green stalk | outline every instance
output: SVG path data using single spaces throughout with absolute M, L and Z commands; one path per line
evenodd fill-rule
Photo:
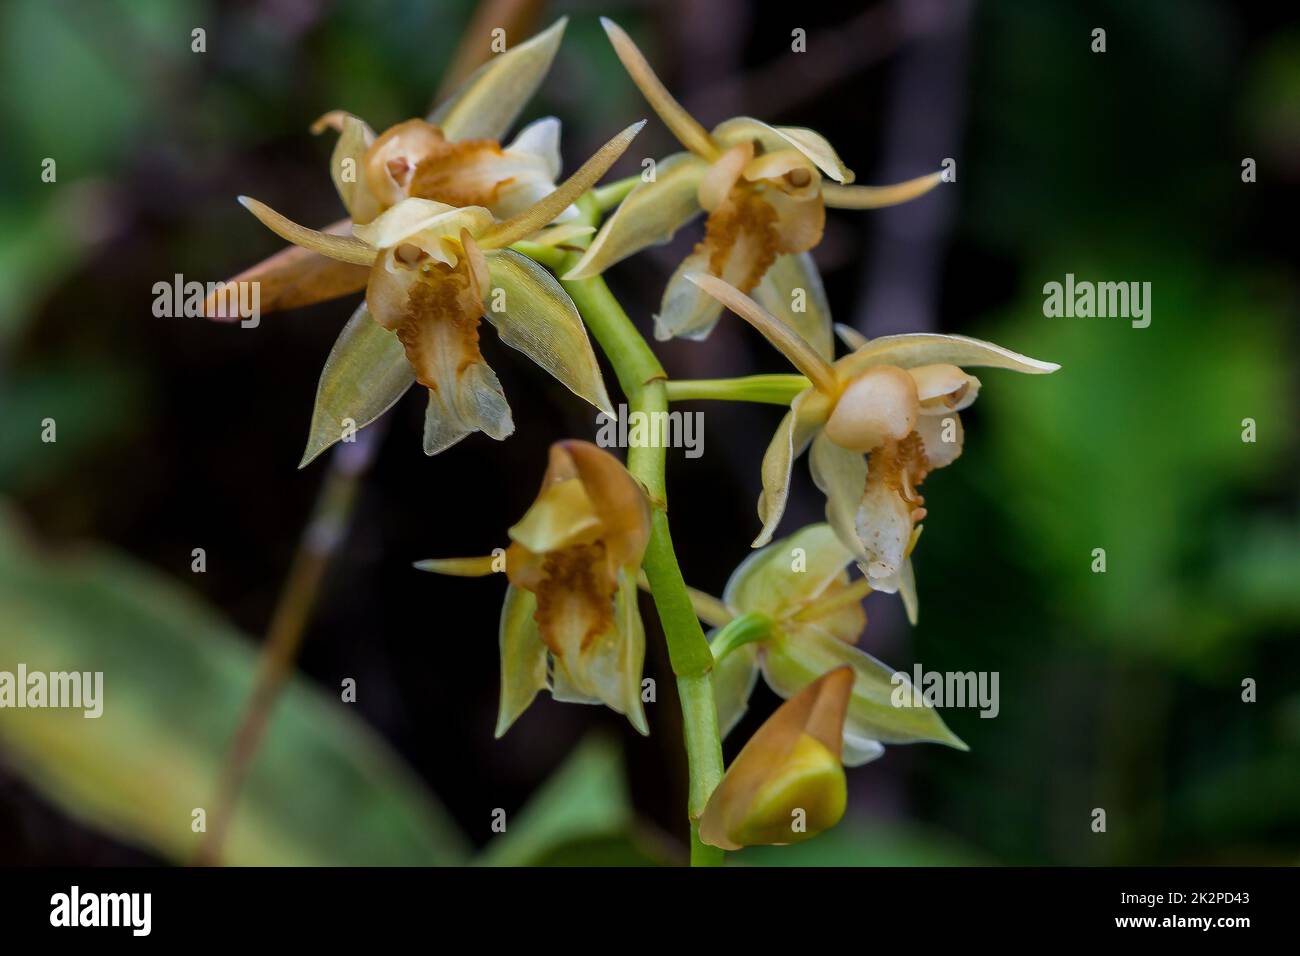
M 666 383 L 667 395 L 671 402 L 698 399 L 709 399 L 766 403 L 788 406 L 799 393 L 810 387 L 809 379 L 800 374 L 761 374 L 737 378 L 700 380 L 674 380 Z
M 665 447 L 633 447 L 628 450 L 628 470 L 644 484 L 653 504 L 652 534 L 642 563 L 664 632 L 681 702 L 689 777 L 688 815 L 691 822 L 691 865 L 722 865 L 724 852 L 699 841 L 697 821 L 723 774 L 722 752 L 711 678 L 713 656 L 695 612 L 675 554 L 668 523 L 665 474 L 666 451 Z M 563 282 L 595 339 L 612 364 L 631 412 L 667 412 L 668 402 L 664 371 L 659 361 L 600 277 Z M 572 252 L 559 274 L 574 266 L 581 255 Z M 590 202 L 583 204 L 585 214 L 594 218 Z

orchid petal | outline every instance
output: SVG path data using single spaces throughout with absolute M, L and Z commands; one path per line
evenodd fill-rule
M 549 70 L 564 34 L 567 17 L 562 17 L 545 31 L 494 57 L 469 76 L 453 95 L 430 114 L 429 121 L 440 127 L 449 139 L 458 140 L 485 138 L 499 141 L 537 90 Z
M 827 207 L 846 209 L 872 209 L 897 205 L 919 197 L 930 191 L 943 181 L 943 172 L 935 172 L 892 185 L 878 186 L 844 185 L 829 183 L 823 185 L 822 194 Z
M 832 360 L 834 351 L 831 329 L 832 322 L 830 308 L 818 270 L 810 254 L 806 253 L 779 256 L 752 295 L 756 301 L 807 341 L 820 356 L 828 361 Z M 796 295 L 802 291 L 801 302 L 802 310 L 795 310 Z
M 528 237 L 553 221 L 603 176 L 608 169 L 623 153 L 645 124 L 644 119 L 626 128 L 606 143 L 561 185 L 543 199 L 517 215 L 484 229 L 477 237 L 484 250 L 504 247 Z
M 518 152 L 532 154 L 541 159 L 547 174 L 552 181 L 558 179 L 561 171 L 560 137 L 561 131 L 561 124 L 558 118 L 552 116 L 538 119 L 522 128 L 511 143 L 506 148 L 506 152 Z
M 458 237 L 462 228 L 468 229 L 472 235 L 494 222 L 491 213 L 483 207 L 473 206 L 461 208 L 432 200 L 417 198 L 406 198 L 385 211 L 369 224 L 354 226 L 353 233 L 359 240 L 376 249 L 389 249 L 409 240 L 418 245 L 417 237 L 439 238 Z M 434 248 L 428 248 L 430 254 L 438 254 Z
M 354 223 L 367 223 L 380 212 L 381 205 L 369 188 L 364 175 L 366 153 L 375 138 L 374 131 L 362 119 L 343 111 L 335 111 L 318 119 L 312 128 L 312 133 L 318 133 L 328 126 L 337 125 L 339 136 L 330 160 L 330 174 L 340 198 Z
M 834 331 L 844 345 L 852 351 L 859 349 L 866 345 L 869 340 L 864 334 L 851 326 L 837 322 L 834 326 Z
M 677 101 L 658 78 L 642 53 L 622 28 L 608 18 L 602 17 L 601 23 L 620 60 L 634 82 L 654 111 L 687 150 L 709 161 L 716 159 L 720 151 L 710 135 Z
M 712 132 L 713 139 L 725 146 L 731 146 L 746 140 L 758 140 L 767 152 L 774 152 L 793 147 L 803 154 L 827 176 L 840 183 L 852 183 L 855 175 L 845 165 L 828 141 L 815 131 L 801 127 L 774 127 L 750 117 L 737 117 L 720 123 Z
M 755 644 L 745 644 L 733 650 L 714 665 L 711 673 L 720 737 L 724 739 L 745 714 L 748 708 L 748 702 L 758 678 L 759 670 L 757 657 L 758 649 Z M 709 637 L 711 643 L 717 632 L 712 631 Z
M 796 396 L 789 411 L 783 418 L 765 453 L 761 469 L 763 491 L 758 500 L 758 513 L 763 527 L 751 546 L 756 548 L 768 544 L 783 514 L 788 496 L 791 471 L 794 460 L 806 449 L 830 413 L 830 402 L 824 395 L 812 389 L 807 389 Z
M 577 395 L 608 414 L 613 415 L 613 409 L 602 378 L 599 366 L 580 315 L 569 296 L 550 272 L 531 260 L 511 250 L 504 250 L 487 255 L 491 288 L 485 300 L 485 316 L 496 328 L 503 342 L 520 351 Z M 502 306 L 500 313 L 494 309 L 497 304 Z
M 807 628 L 797 635 L 774 639 L 770 644 L 763 665 L 764 678 L 774 692 L 783 697 L 792 698 L 821 676 L 847 665 L 855 675 L 843 730 L 843 762 L 848 766 L 860 765 L 881 755 L 881 744 L 932 742 L 968 749 L 947 727 L 939 713 L 932 707 L 912 700 L 911 683 L 906 677 L 858 648 L 813 628 Z
M 377 251 L 355 237 L 333 235 L 299 225 L 257 200 L 241 195 L 238 201 L 266 226 L 282 238 L 301 247 L 339 261 L 361 265 L 371 265 L 377 257 Z
M 840 447 L 820 433 L 813 442 L 810 457 L 810 468 L 815 484 L 828 497 L 825 512 L 828 523 L 835 531 L 841 543 L 860 561 L 868 560 L 866 552 L 857 536 L 856 517 L 867 479 L 867 464 L 863 455 Z
M 392 407 L 414 383 L 415 375 L 396 336 L 376 323 L 364 303 L 358 307 L 341 332 L 326 360 L 318 385 L 307 444 L 299 468 L 304 467 L 346 434 L 366 427 Z
M 1044 374 L 1056 371 L 1060 365 L 1033 359 L 992 343 L 964 336 L 933 333 L 907 333 L 873 338 L 859 349 L 839 359 L 834 365 L 840 381 L 846 381 L 867 368 L 878 365 L 891 365 L 906 369 L 929 364 L 950 364 L 962 367 L 996 367 L 1031 374 Z
M 364 289 L 370 272 L 366 267 L 329 258 L 296 245 L 291 245 L 238 274 L 219 286 L 204 302 L 204 315 L 209 318 L 227 321 L 243 319 L 236 309 L 226 309 L 228 289 L 242 283 L 258 283 L 258 305 L 261 314 L 309 305 L 337 298 Z M 334 235 L 350 234 L 351 221 L 343 220 L 325 228 L 322 232 Z
M 681 338 L 694 341 L 705 339 L 722 316 L 722 304 L 708 294 L 697 284 L 689 280 L 688 276 L 707 273 L 709 266 L 709 254 L 707 249 L 698 247 L 678 265 L 666 285 L 658 313 L 654 314 L 654 337 L 659 341 Z
M 710 273 L 689 273 L 683 277 L 693 283 L 760 331 L 769 342 L 791 361 L 798 371 L 807 376 L 819 391 L 830 394 L 837 391 L 834 372 L 831 365 L 800 335 L 770 313 L 743 292 Z
M 741 612 L 759 612 L 778 620 L 799 605 L 813 601 L 834 584 L 855 557 L 845 548 L 829 525 L 817 523 L 752 553 L 730 576 L 723 594 L 723 603 Z M 797 559 L 799 570 L 793 569 Z
M 432 456 L 452 446 L 474 431 L 481 431 L 496 440 L 503 440 L 515 431 L 512 416 L 497 376 L 484 362 L 469 365 L 447 382 L 452 388 L 451 395 L 444 397 L 444 389 L 430 390 L 424 429 L 424 450 L 426 455 Z
M 668 157 L 658 164 L 654 181 L 638 183 L 603 225 L 579 262 L 564 277 L 565 281 L 597 276 L 616 263 L 649 246 L 668 242 L 679 228 L 701 212 L 697 197 L 699 183 L 708 168 L 706 163 L 690 153 L 679 153 Z
M 541 638 L 533 616 L 536 606 L 535 596 L 529 591 L 509 586 L 503 603 L 499 631 L 499 641 L 501 664 L 501 693 L 495 735 L 496 739 L 502 737 L 519 716 L 529 707 L 538 692 L 547 686 L 547 649 Z

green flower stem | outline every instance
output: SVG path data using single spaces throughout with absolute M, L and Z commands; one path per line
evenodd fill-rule
M 667 396 L 671 402 L 698 399 L 708 399 L 757 402 L 788 406 L 799 393 L 810 387 L 810 382 L 806 377 L 796 374 L 763 374 L 751 376 L 725 379 L 697 380 L 674 380 L 666 383 Z
M 665 447 L 633 447 L 628 450 L 628 468 L 645 486 L 653 504 L 652 531 L 643 564 L 667 642 L 670 661 L 676 678 L 682 710 L 689 776 L 688 812 L 691 823 L 691 865 L 721 865 L 724 853 L 699 841 L 696 822 L 723 774 L 722 752 L 711 677 L 713 658 L 675 556 L 666 512 Z M 600 277 L 563 282 L 600 347 L 611 362 L 631 411 L 651 413 L 668 410 L 664 371 L 657 358 Z M 567 272 L 581 255 L 573 252 L 561 268 Z
M 765 615 L 754 611 L 737 616 L 717 632 L 711 644 L 711 649 L 715 662 L 719 662 L 734 650 L 742 645 L 766 639 L 770 635 L 772 620 Z

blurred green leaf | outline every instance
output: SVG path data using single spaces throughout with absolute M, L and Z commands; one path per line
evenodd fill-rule
M 628 840 L 635 819 L 627 791 L 622 759 L 614 740 L 595 733 L 585 738 L 574 752 L 520 812 L 508 820 L 505 833 L 495 836 L 476 861 L 481 865 L 506 866 L 580 863 L 593 866 L 594 857 L 626 863 L 646 863 L 652 858 Z
M 191 831 L 192 809 L 202 807 L 211 813 L 218 769 L 251 687 L 255 662 L 254 648 L 182 589 L 124 558 L 96 550 L 55 562 L 23 543 L 10 517 L 0 510 L 0 670 L 101 672 L 103 676 L 103 716 L 89 720 L 80 710 L 18 709 L 0 711 L 0 755 L 53 802 L 85 823 L 180 862 L 191 857 L 201 836 Z M 236 865 L 405 865 L 458 863 L 465 857 L 462 836 L 434 800 L 379 737 L 334 700 L 299 677 L 283 690 L 226 841 L 225 862 Z

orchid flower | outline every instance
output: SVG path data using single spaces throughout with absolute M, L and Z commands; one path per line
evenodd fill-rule
M 728 851 L 756 845 L 785 845 L 806 840 L 834 826 L 843 816 L 847 803 L 847 784 L 841 764 L 841 731 L 849 711 L 853 673 L 843 666 L 827 672 L 781 706 L 753 735 L 727 770 L 700 817 L 699 833 L 701 841 Z
M 815 524 L 753 553 L 730 576 L 713 623 L 721 626 L 709 635 L 716 660 L 713 677 L 720 732 L 725 736 L 741 720 L 760 673 L 772 691 L 788 700 L 834 667 L 848 666 L 854 675 L 843 733 L 843 763 L 855 767 L 881 756 L 885 744 L 931 742 L 966 749 L 930 705 L 901 708 L 892 703 L 900 681 L 910 687 L 910 680 L 855 646 L 868 622 L 860 601 L 873 589 L 865 578 L 851 580 L 847 569 L 855 557 L 828 524 Z M 757 617 L 762 626 L 738 639 L 737 631 L 725 624 Z
M 360 226 L 373 238 L 393 239 L 399 223 L 420 225 L 437 249 L 451 249 L 459 240 L 459 225 L 522 217 L 526 211 L 544 209 L 552 218 L 527 217 L 536 229 L 571 218 L 579 189 L 570 190 L 566 204 L 541 202 L 554 192 L 560 168 L 558 119 L 545 118 L 528 125 L 504 148 L 497 143 L 543 80 L 562 38 L 567 20 L 561 19 L 545 32 L 491 59 L 427 118 L 401 122 L 377 136 L 362 119 L 336 109 L 313 123 L 313 133 L 332 128 L 340 132 L 331 161 L 331 175 L 349 218 L 317 232 L 292 225 L 296 244 L 236 276 L 231 282 L 258 282 L 262 312 L 308 305 L 365 289 L 380 297 L 362 304 L 344 327 L 325 364 L 317 393 L 303 466 L 353 430 L 365 427 L 386 411 L 418 380 L 431 390 L 424 446 L 431 455 L 478 429 L 502 438 L 514 427 L 497 379 L 478 354 L 474 290 L 453 294 L 444 282 L 439 306 L 450 310 L 441 322 L 403 318 L 402 279 L 430 310 L 433 303 L 424 284 L 413 284 L 414 264 L 387 259 L 385 283 L 366 256 L 330 254 L 342 246 L 313 236 L 344 237 Z M 504 290 L 505 314 L 487 313 L 508 343 L 526 352 L 578 394 L 607 410 L 608 401 L 574 306 L 550 275 L 511 252 L 487 256 L 492 291 Z M 555 245 L 587 230 L 569 224 L 550 227 L 533 238 Z M 459 259 L 475 259 L 477 254 L 423 251 L 447 271 L 457 273 Z M 207 315 L 225 319 L 219 292 L 207 304 Z M 434 219 L 454 207 L 475 208 L 465 216 Z M 386 315 L 375 314 L 375 301 L 383 301 Z M 246 201 L 255 212 L 266 207 Z
M 540 493 L 528 512 L 508 532 L 512 542 L 505 553 L 505 569 L 509 582 L 500 624 L 501 694 L 496 736 L 502 736 L 542 689 L 549 688 L 555 700 L 603 704 L 624 715 L 641 734 L 649 733 L 640 693 L 646 640 L 637 602 L 637 580 L 650 533 L 650 505 L 641 486 L 613 455 L 587 442 L 572 440 L 553 444 Z M 438 559 L 418 563 L 420 569 L 460 576 L 479 576 L 493 572 L 497 561 L 490 557 Z
M 842 326 L 837 327 L 854 351 L 831 363 L 750 297 L 709 274 L 691 274 L 686 279 L 753 325 L 808 378 L 810 386 L 795 397 L 764 455 L 758 512 L 763 525 L 753 547 L 768 544 L 785 510 L 793 461 L 811 445 L 810 463 L 814 481 L 827 498 L 826 517 L 875 590 L 901 594 L 912 623 L 918 612 L 911 558 L 926 512 L 918 487 L 932 470 L 950 465 L 961 453 L 964 438 L 959 413 L 976 399 L 981 382 L 960 367 L 995 367 L 1031 374 L 1053 373 L 1060 366 L 1030 358 L 994 344 L 965 336 L 925 333 L 891 335 L 869 340 Z
M 937 172 L 889 187 L 851 186 L 854 176 L 822 135 L 802 127 L 774 127 L 746 116 L 727 120 L 709 133 L 672 97 L 625 31 L 604 17 L 601 22 L 622 63 L 649 103 L 686 149 L 657 162 L 653 179 L 636 184 L 565 279 L 589 278 L 650 245 L 667 242 L 679 228 L 703 211 L 708 213 L 704 238 L 671 275 L 655 320 L 655 337 L 704 339 L 722 314 L 719 305 L 685 279 L 692 272 L 709 273 L 754 296 L 808 341 L 827 360 L 833 353 L 830 312 L 819 276 L 809 252 L 822 238 L 826 206 L 862 209 L 898 204 L 926 193 L 942 180 Z M 803 290 L 801 307 L 795 307 L 795 290 Z
M 347 433 L 347 423 L 342 418 L 321 418 L 339 408 L 389 406 L 415 381 L 430 391 L 424 431 L 425 454 L 437 454 L 478 430 L 500 441 L 513 432 L 513 419 L 498 379 L 479 352 L 479 317 L 487 316 L 505 343 L 521 351 L 575 393 L 608 414 L 613 413 L 584 325 L 569 296 L 549 272 L 507 247 L 540 231 L 601 177 L 645 123 L 641 121 L 614 137 L 558 188 L 512 217 L 500 222 L 483 206 L 457 207 L 429 199 L 404 198 L 366 224 L 353 225 L 352 236 L 338 236 L 300 226 L 254 199 L 239 200 L 267 227 L 294 244 L 338 261 L 368 268 L 366 300 L 345 329 L 323 372 L 306 461 Z M 399 369 L 390 361 L 370 362 L 375 353 L 405 355 Z M 373 374 L 357 376 L 356 357 Z

